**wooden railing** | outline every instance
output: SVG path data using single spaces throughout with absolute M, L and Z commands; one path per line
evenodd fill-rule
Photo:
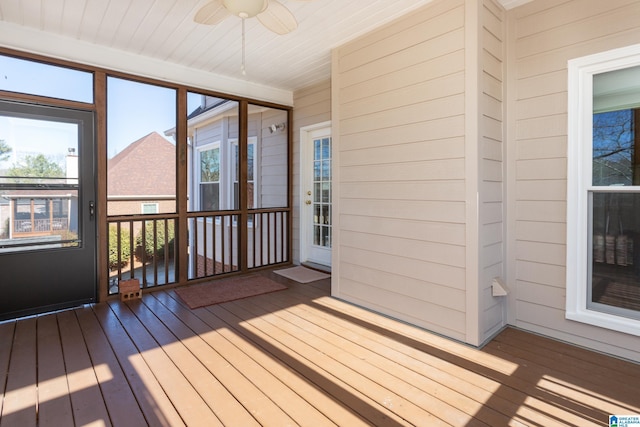
M 17 233 L 45 233 L 69 229 L 68 219 L 66 218 L 40 219 L 35 219 L 33 222 L 29 219 L 24 219 L 14 220 L 14 231 Z
M 190 269 L 188 279 L 197 279 L 215 276 L 240 270 L 238 251 L 239 246 L 238 235 L 238 214 L 230 214 L 195 212 L 189 214 L 188 224 L 189 234 L 189 249 Z
M 289 238 L 289 224 L 290 214 L 289 210 L 275 209 L 254 211 L 250 214 L 249 219 L 248 268 L 254 268 L 288 262 L 289 260 L 288 252 Z
M 109 294 L 118 293 L 118 284 L 121 280 L 138 278 L 143 288 L 169 284 L 177 282 L 175 263 L 177 250 L 175 237 L 178 231 L 176 215 L 166 215 L 160 216 L 147 216 L 115 217 L 108 218 L 109 232 Z
M 213 213 L 194 212 L 189 214 L 189 240 L 190 264 L 189 279 L 200 279 L 240 271 L 241 267 L 239 251 L 241 247 L 239 224 L 240 212 L 234 211 L 223 214 L 219 212 Z M 246 267 L 250 269 L 288 262 L 289 209 L 262 209 L 252 210 L 248 217 L 246 241 Z
M 241 213 L 237 211 L 213 212 L 191 212 L 187 214 L 187 222 L 188 280 L 197 280 L 289 262 L 289 247 L 290 209 L 262 209 L 249 211 L 246 236 L 242 230 Z M 109 294 L 118 293 L 118 283 L 122 280 L 138 278 L 143 288 L 178 283 L 177 247 L 175 238 L 178 234 L 178 215 L 139 215 L 108 218 L 109 230 Z M 239 253 L 242 247 L 246 248 L 246 254 Z

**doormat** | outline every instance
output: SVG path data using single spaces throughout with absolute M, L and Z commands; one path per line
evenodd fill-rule
M 181 288 L 176 290 L 176 294 L 192 309 L 231 301 L 263 294 L 287 289 L 287 287 L 260 275 L 251 275 L 218 280 L 210 282 Z
M 279 270 L 273 272 L 277 274 L 295 281 L 299 283 L 308 283 L 331 277 L 329 274 L 324 273 L 301 266 L 297 266 L 295 267 Z

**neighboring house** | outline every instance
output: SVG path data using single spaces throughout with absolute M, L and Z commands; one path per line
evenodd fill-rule
M 231 211 L 239 209 L 238 144 L 238 102 L 207 96 L 200 96 L 201 104 L 191 112 L 187 119 L 189 144 L 188 149 L 188 184 L 189 188 L 188 209 L 193 212 L 208 211 Z M 247 176 L 248 209 L 282 207 L 287 206 L 287 134 L 284 127 L 277 131 L 266 130 L 272 125 L 287 122 L 286 111 L 251 105 L 249 111 L 247 158 L 248 167 Z M 233 270 L 237 270 L 237 254 L 222 250 L 222 236 L 231 236 L 231 247 L 238 247 L 237 221 L 224 221 L 219 218 L 215 221 L 198 218 L 195 222 L 198 228 L 192 231 L 193 236 L 190 240 L 190 253 L 198 255 L 197 268 L 191 273 L 191 277 L 203 277 L 210 271 L 223 271 L 223 264 Z M 255 238 L 268 239 L 267 230 L 250 217 L 248 231 L 248 267 L 260 266 L 263 253 L 261 244 L 254 247 Z M 273 240 L 278 258 L 282 252 L 282 246 L 277 239 Z M 175 128 L 164 133 L 175 138 Z M 207 242 L 215 247 L 205 248 Z
M 70 185 L 66 188 L 48 189 L 46 184 L 36 183 L 31 187 L 23 189 L 4 191 L 0 198 L 0 239 L 21 239 L 34 237 L 41 238 L 47 236 L 62 236 L 66 239 L 72 237 L 66 233 L 76 234 L 78 229 L 78 205 L 77 188 L 78 166 L 76 153 L 71 153 L 66 156 L 64 183 L 53 181 L 54 184 Z
M 333 176 L 332 295 L 474 346 L 482 345 L 507 325 L 640 362 L 640 309 L 591 304 L 591 280 L 586 276 L 603 263 L 591 253 L 598 234 L 588 225 L 594 213 L 587 202 L 601 193 L 634 195 L 639 187 L 592 188 L 591 175 L 591 120 L 599 92 L 591 85 L 594 74 L 640 66 L 640 2 L 632 0 L 535 0 L 509 10 L 493 0 L 438 0 L 333 50 L 331 79 L 292 92 L 294 152 L 293 170 L 294 262 L 299 262 L 300 213 L 305 203 L 299 177 L 306 166 L 300 162 L 301 132 L 317 123 L 331 121 L 333 144 Z M 152 133 L 109 161 L 109 214 L 141 212 L 145 202 L 173 203 L 175 177 L 169 179 L 160 167 L 151 170 L 158 175 L 132 178 L 141 163 L 161 165 L 176 148 Z M 609 268 L 621 268 L 630 279 L 631 300 L 638 302 L 640 281 L 633 263 L 610 263 Z M 144 75 L 173 76 L 182 83 L 184 68 L 167 62 L 160 73 L 155 58 Z M 633 93 L 634 80 L 614 78 L 621 86 L 605 88 L 604 92 Z M 16 36 L 14 48 L 33 52 L 38 43 Z M 216 181 L 206 181 L 200 199 L 215 192 Z M 113 68 L 142 70 L 145 59 L 129 68 L 113 60 Z M 244 96 L 268 99 L 269 91 L 257 95 L 248 89 Z M 635 111 L 640 107 L 640 99 L 634 99 L 626 107 Z M 231 206 L 233 198 L 216 199 Z M 636 237 L 640 230 L 629 229 L 628 234 Z M 193 86 L 204 80 L 193 77 Z
M 25 190 L 10 192 L 1 197 L 8 201 L 7 206 L 1 208 L 5 215 L 0 215 L 0 223 L 3 227 L 7 227 L 7 238 L 15 239 L 29 237 L 59 234 L 63 232 L 77 230 L 77 195 L 56 190 Z M 1 224 L 3 220 L 7 224 Z
M 175 170 L 175 146 L 155 131 L 133 142 L 107 162 L 108 216 L 163 213 L 175 212 L 175 187 L 176 183 Z

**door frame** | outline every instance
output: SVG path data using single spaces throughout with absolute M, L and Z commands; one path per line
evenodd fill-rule
M 313 155 L 310 145 L 311 133 L 315 131 L 327 128 L 330 132 L 330 137 L 332 132 L 331 121 L 326 121 L 300 128 L 300 158 L 299 199 L 300 222 L 299 231 L 299 239 L 300 245 L 299 252 L 300 262 L 317 262 L 309 259 L 309 237 L 308 228 L 311 221 L 309 210 L 305 208 L 305 201 L 307 196 L 305 192 L 309 184 L 309 177 L 312 177 L 313 169 L 310 161 Z M 331 267 L 331 256 L 327 266 Z

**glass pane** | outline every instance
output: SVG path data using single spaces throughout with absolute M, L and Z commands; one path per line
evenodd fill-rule
M 640 153 L 636 153 L 636 145 L 638 138 L 635 131 L 635 121 L 636 111 L 629 109 L 594 114 L 593 119 L 593 186 L 625 185 L 636 185 L 640 184 L 639 164 L 638 157 Z
M 623 316 L 640 318 L 640 275 L 637 240 L 640 235 L 640 193 L 592 193 L 590 199 L 591 215 L 591 238 L 592 252 L 590 256 L 590 288 L 588 305 L 590 309 L 618 314 Z
M 219 183 L 204 183 L 199 185 L 201 190 L 200 195 L 200 200 L 201 206 L 203 211 L 215 211 L 219 210 Z
M 322 202 L 326 203 L 330 203 L 331 202 L 330 189 L 330 185 L 332 185 L 328 182 L 323 182 L 322 185 Z
M 331 161 L 329 160 L 324 160 L 322 163 L 322 179 L 326 181 L 330 181 L 331 179 Z
M 326 225 L 331 225 L 331 206 L 329 205 L 323 205 L 323 210 L 322 215 L 323 221 L 322 223 Z
M 322 246 L 327 247 L 327 248 L 331 247 L 330 236 L 330 228 L 325 226 L 326 227 L 322 227 Z
M 321 161 L 315 161 L 314 164 L 314 181 L 319 181 L 322 179 L 321 176 Z
M 237 102 L 221 98 L 190 92 L 187 96 L 188 153 L 187 160 L 189 192 L 195 191 L 195 198 L 190 194 L 188 200 L 188 211 L 227 210 L 237 209 L 239 201 L 237 179 L 239 175 L 238 151 L 239 125 L 238 115 L 239 111 Z M 214 194 L 212 189 L 203 190 L 198 188 L 205 182 L 216 182 L 216 189 L 217 201 L 211 201 Z M 201 198 L 204 193 L 209 198 Z
M 220 170 L 219 147 L 217 147 L 212 149 L 206 150 L 200 152 L 200 182 L 219 182 L 220 178 Z
M 169 135 L 175 134 L 176 120 L 176 90 L 117 78 L 109 77 L 107 81 L 107 148 L 109 157 L 107 163 L 107 187 L 108 215 L 117 215 L 140 214 L 140 206 L 142 202 L 158 204 L 158 213 L 176 213 L 176 150 L 175 141 Z
M 93 103 L 93 74 L 68 68 L 0 55 L 0 70 L 2 70 L 2 78 L 0 78 L 0 90 L 74 101 L 88 103 Z
M 322 143 L 322 158 L 325 159 L 330 159 L 331 157 L 331 152 L 330 139 L 328 138 L 323 138 Z
M 5 251 L 43 249 L 61 247 L 76 247 L 80 245 L 78 223 L 78 173 L 79 127 L 77 123 L 70 123 L 2 115 L 0 119 L 0 252 Z

